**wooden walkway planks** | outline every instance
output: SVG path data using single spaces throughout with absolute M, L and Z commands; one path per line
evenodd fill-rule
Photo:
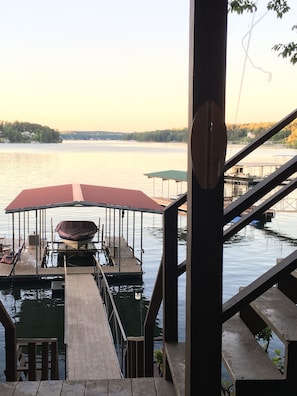
M 0 392 L 1 396 L 19 396 L 23 395 L 38 396 L 66 396 L 70 395 L 81 396 L 176 396 L 172 383 L 166 381 L 162 378 L 152 378 L 116 379 L 112 380 L 64 381 L 60 380 L 56 381 L 41 381 L 39 382 L 31 381 L 0 383 Z
M 109 379 L 121 378 L 121 373 L 103 303 L 98 288 L 92 275 L 88 274 L 81 274 L 75 275 L 71 274 L 66 276 L 65 285 L 65 333 L 66 355 L 66 375 L 68 380 Z

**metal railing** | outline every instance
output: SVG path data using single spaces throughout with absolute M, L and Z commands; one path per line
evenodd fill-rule
M 117 308 L 106 277 L 104 273 L 100 264 L 94 255 L 94 269 L 95 279 L 102 298 L 105 305 L 106 312 L 109 324 L 113 338 L 116 352 L 122 373 L 125 373 L 127 344 L 127 339 L 120 317 L 118 313 Z

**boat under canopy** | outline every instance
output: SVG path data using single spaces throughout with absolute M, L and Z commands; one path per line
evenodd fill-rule
M 25 241 L 26 247 L 26 253 L 34 249 L 35 253 L 34 263 L 35 261 L 36 275 L 44 269 L 58 268 L 65 265 L 70 266 L 93 266 L 98 261 L 106 269 L 109 276 L 118 277 L 141 276 L 142 272 L 143 238 L 143 213 L 163 214 L 164 208 L 151 198 L 141 191 L 130 189 L 89 185 L 85 184 L 66 184 L 54 186 L 34 188 L 21 191 L 16 197 L 6 208 L 6 213 L 12 215 L 12 238 L 11 249 L 14 253 Z M 48 224 L 46 210 L 60 207 L 78 208 L 81 216 L 81 207 L 98 208 L 105 208 L 104 212 L 94 210 L 93 218 L 99 216 L 97 225 L 93 221 L 65 219 L 53 228 L 53 219 Z M 56 240 L 54 236 L 55 229 L 60 240 Z M 34 212 L 33 217 L 29 212 Z M 140 253 L 138 258 L 136 252 Z M 50 231 L 50 238 L 47 236 Z M 29 213 L 25 217 L 25 212 Z
M 59 234 L 60 238 L 72 241 L 76 241 L 87 242 L 92 240 L 94 236 L 98 229 L 95 223 L 91 221 L 84 221 L 68 220 L 59 222 L 55 230 Z

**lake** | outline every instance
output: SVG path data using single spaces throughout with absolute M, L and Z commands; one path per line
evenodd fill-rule
M 187 145 L 180 143 L 144 143 L 120 141 L 66 141 L 61 144 L 0 144 L 1 168 L 0 211 L 0 236 L 8 236 L 11 231 L 11 216 L 5 214 L 5 208 L 22 189 L 72 183 L 78 183 L 136 189 L 150 195 L 173 197 L 186 190 L 186 183 L 164 182 L 147 178 L 143 174 L 172 169 L 185 171 L 187 167 Z M 293 212 L 277 212 L 274 218 L 262 228 L 249 225 L 224 244 L 223 287 L 223 300 L 228 299 L 237 292 L 239 287 L 248 284 L 275 264 L 277 259 L 286 256 L 296 249 L 296 224 L 297 214 Z M 63 361 L 64 357 L 63 344 L 63 298 L 52 298 L 50 288 L 46 285 L 31 285 L 2 284 L 0 297 L 17 326 L 17 335 L 24 337 L 58 337 L 60 345 L 60 376 L 64 375 Z M 160 215 L 144 214 L 143 255 L 144 285 L 142 302 L 144 306 L 150 299 L 161 256 L 162 246 L 162 220 Z M 248 161 L 265 162 L 282 162 L 297 154 L 297 150 L 278 148 L 267 146 L 249 156 Z M 185 274 L 179 278 L 179 337 L 182 341 L 185 336 Z M 0 325 L 0 380 L 4 380 L 4 332 Z M 69 215 L 69 208 L 58 208 L 50 211 L 50 215 L 56 223 Z M 92 209 L 72 209 L 77 217 L 92 217 Z M 186 242 L 179 240 L 179 261 L 184 260 L 186 253 Z M 234 155 L 242 146 L 230 145 L 227 151 L 227 157 Z M 180 216 L 179 225 L 181 229 L 186 227 L 186 216 Z M 129 334 L 139 330 L 141 326 L 136 325 L 137 330 L 129 328 Z M 158 322 L 162 326 L 161 314 Z M 121 297 L 118 289 L 116 294 Z M 125 318 L 130 317 L 125 312 Z

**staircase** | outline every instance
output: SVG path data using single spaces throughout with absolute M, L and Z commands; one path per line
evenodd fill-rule
M 297 395 L 297 282 L 297 249 L 250 284 L 240 289 L 238 293 L 223 304 L 221 316 L 222 330 L 221 334 L 222 348 L 221 355 L 212 357 L 216 363 L 222 357 L 222 362 L 230 376 L 231 388 L 221 390 L 221 395 L 246 396 L 279 395 L 283 396 Z M 187 344 L 178 342 L 177 320 L 178 316 L 177 303 L 178 297 L 177 288 L 179 276 L 187 271 L 187 261 L 179 263 L 176 246 L 177 236 L 177 220 L 179 207 L 187 202 L 187 194 L 184 194 L 164 209 L 164 246 L 162 258 L 145 324 L 145 373 L 148 377 L 152 372 L 152 348 L 153 325 L 162 301 L 164 326 L 163 347 L 163 363 L 164 377 L 173 383 L 177 396 L 183 396 L 194 388 L 200 389 L 201 375 L 199 384 L 195 384 L 197 369 L 186 355 Z M 225 242 L 252 221 L 297 188 L 297 155 L 290 160 L 224 209 L 223 224 L 223 242 Z M 225 163 L 224 172 L 244 158 L 297 118 L 297 109 L 239 152 Z M 265 329 L 269 329 L 284 345 L 284 354 L 280 360 L 282 366 L 280 370 L 257 340 L 256 334 Z M 231 220 L 240 215 L 240 220 L 233 224 Z M 255 207 L 254 205 L 264 198 L 263 203 Z M 253 207 L 252 211 L 245 213 L 249 207 Z M 195 301 L 197 306 L 205 303 Z M 290 178 L 289 184 L 283 182 Z M 210 313 L 208 320 L 212 319 Z M 217 381 L 213 377 L 211 381 Z
M 297 393 L 297 314 L 296 300 L 297 279 L 295 270 L 287 278 L 288 282 L 281 282 L 269 289 L 229 319 L 223 324 L 222 345 L 222 359 L 234 386 L 234 394 L 238 396 L 267 394 L 272 395 L 292 395 Z M 266 327 L 270 328 L 284 345 L 283 367 L 279 369 L 256 339 L 255 335 Z

